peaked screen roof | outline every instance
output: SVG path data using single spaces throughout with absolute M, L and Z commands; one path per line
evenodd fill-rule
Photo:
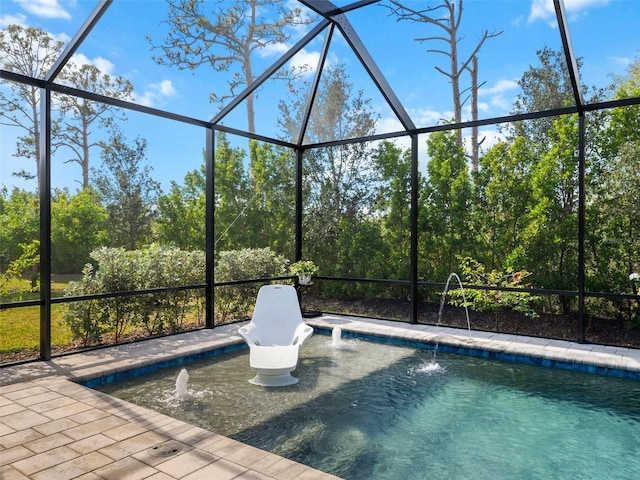
M 424 132 L 439 125 L 450 124 L 454 116 L 451 64 L 459 66 L 462 105 L 462 127 L 511 119 L 519 81 L 530 66 L 538 64 L 538 52 L 545 49 L 561 53 L 574 93 L 572 105 L 551 105 L 561 111 L 582 111 L 589 108 L 582 94 L 585 87 L 605 88 L 613 75 L 624 75 L 624 67 L 640 52 L 640 41 L 630 34 L 640 21 L 640 7 L 634 2 L 613 1 L 565 3 L 560 0 L 521 2 L 487 0 L 398 1 L 387 0 L 331 1 L 326 0 L 256 1 L 203 1 L 195 12 L 187 12 L 181 0 L 157 1 L 133 0 L 122 2 L 103 0 L 96 2 L 80 2 L 66 10 L 67 18 L 26 17 L 28 26 L 40 27 L 65 43 L 64 51 L 42 79 L 57 86 L 72 62 L 93 64 L 105 73 L 129 81 L 133 86 L 133 97 L 113 102 L 141 111 L 198 124 L 214 124 L 229 131 L 288 144 L 307 145 L 304 120 L 295 135 L 278 128 L 277 122 L 279 103 L 298 99 L 303 91 L 307 102 L 306 119 L 312 113 L 316 91 L 329 69 L 344 65 L 354 89 L 361 90 L 379 116 L 376 134 L 382 137 Z M 238 59 L 238 49 L 248 47 L 246 25 L 253 16 L 258 24 L 274 24 L 286 15 L 294 17 L 296 24 L 283 22 L 269 37 L 255 39 L 251 49 L 250 79 Z M 240 41 L 233 45 L 212 31 L 217 21 L 232 13 L 245 22 L 236 31 Z M 478 59 L 478 110 L 475 122 L 470 112 L 471 57 Z M 456 59 L 452 61 L 448 37 L 454 24 L 457 43 Z M 176 47 L 180 44 L 192 57 L 179 62 Z M 86 96 L 111 102 L 89 87 Z M 193 36 L 181 45 L 179 29 Z M 248 108 L 255 112 L 254 126 L 248 124 Z M 178 15 L 186 19 L 182 26 L 170 20 Z M 1 76 L 6 79 L 17 78 L 4 69 Z M 226 57 L 230 62 L 212 61 L 213 57 Z

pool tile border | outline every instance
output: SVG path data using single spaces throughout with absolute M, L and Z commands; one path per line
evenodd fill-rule
M 242 350 L 247 348 L 246 344 L 242 343 L 233 343 L 228 345 L 222 346 L 209 350 L 158 362 L 150 363 L 146 365 L 134 367 L 127 370 L 123 370 L 105 375 L 95 377 L 93 376 L 84 380 L 77 379 L 76 382 L 88 388 L 95 388 L 109 383 L 143 375 L 164 369 L 188 364 L 192 362 Z
M 635 380 L 640 380 L 640 352 L 634 350 L 573 343 L 565 341 L 535 337 L 526 337 L 488 332 L 472 332 L 444 327 L 430 327 L 434 332 L 428 334 L 423 325 L 411 325 L 394 322 L 374 321 L 345 316 L 327 315 L 319 319 L 311 320 L 307 322 L 315 327 L 317 334 L 330 335 L 333 328 L 339 326 L 344 329 L 343 335 L 368 341 L 421 349 L 438 350 L 442 352 L 524 364 L 548 368 L 554 368 Z M 215 348 L 156 362 L 144 361 L 142 365 L 99 376 L 92 375 L 87 378 L 73 380 L 84 386 L 92 388 L 167 368 L 188 364 L 192 362 L 244 349 L 246 345 L 241 339 L 237 338 Z M 628 355 L 637 354 L 636 365 Z M 422 332 L 423 339 L 416 338 L 416 331 Z M 372 321 L 377 327 L 371 328 Z M 612 348 L 613 352 L 604 352 Z
M 367 340 L 428 349 L 436 349 L 445 352 L 520 363 L 550 368 L 556 368 L 610 376 L 640 381 L 640 350 L 628 348 L 590 344 L 580 344 L 570 341 L 485 332 L 468 331 L 454 328 L 407 324 L 342 316 L 327 315 L 313 322 L 316 328 L 329 331 L 335 327 L 340 327 L 346 335 L 363 338 Z

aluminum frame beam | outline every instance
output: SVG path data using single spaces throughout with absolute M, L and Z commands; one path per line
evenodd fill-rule
M 563 0 L 553 0 L 560 33 L 567 66 L 575 101 L 579 114 L 583 116 L 585 103 L 583 97 L 577 61 L 576 57 L 574 53 L 570 34 L 568 26 L 566 12 Z
M 51 81 L 57 76 L 67 63 L 80 45 L 113 2 L 113 0 L 102 0 L 94 9 L 90 15 L 80 28 L 76 34 L 67 45 L 67 46 L 60 56 L 52 66 L 45 76 L 45 81 Z
M 408 132 L 416 130 L 416 126 L 374 60 L 344 13 L 377 2 L 375 1 L 361 1 L 341 9 L 328 0 L 300 0 L 301 3 L 334 23 L 339 29 L 357 57 L 404 128 Z

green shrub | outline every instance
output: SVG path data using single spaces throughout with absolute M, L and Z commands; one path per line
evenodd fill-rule
M 129 328 L 142 328 L 150 335 L 182 330 L 187 319 L 194 318 L 200 323 L 204 321 L 205 301 L 204 291 L 197 289 L 184 290 L 129 296 L 118 296 L 97 300 L 86 300 L 70 303 L 66 308 L 64 319 L 70 328 L 75 339 L 82 340 L 85 345 L 99 341 L 104 334 L 113 334 L 117 343 Z M 90 256 L 94 263 L 85 266 L 82 280 L 71 282 L 65 290 L 65 296 L 78 296 L 96 294 L 138 291 L 166 287 L 205 284 L 205 254 L 200 251 L 183 251 L 177 248 L 152 245 L 146 249 L 128 251 L 122 248 L 100 248 L 91 252 Z M 288 261 L 267 248 L 223 251 L 215 268 L 216 281 L 221 282 L 286 276 Z M 216 287 L 214 307 L 216 319 L 221 322 L 244 318 L 251 313 L 261 283 Z
M 96 265 L 89 264 L 84 268 L 82 280 L 70 283 L 65 292 L 65 296 L 73 296 L 143 290 L 157 288 L 200 284 L 204 282 L 205 260 L 203 251 L 186 252 L 176 248 L 153 245 L 145 249 L 128 251 L 122 248 L 99 248 L 90 254 Z M 175 332 L 181 330 L 187 317 L 194 316 L 200 322 L 203 318 L 204 296 L 201 290 L 185 290 L 162 293 L 80 301 L 69 304 L 64 318 L 76 339 L 80 339 L 86 344 L 98 341 L 104 333 L 112 333 L 117 343 L 125 331 L 132 327 L 142 327 L 151 335 L 168 331 Z
M 274 252 L 269 248 L 251 249 L 246 249 L 226 251 L 221 252 L 215 271 L 215 277 L 216 283 L 244 280 L 277 277 L 287 275 L 288 260 Z M 262 286 L 259 282 L 243 285 L 233 285 L 216 287 L 214 305 L 216 321 L 223 322 L 231 320 L 245 318 L 250 314 L 255 302 L 259 288 Z
M 466 289 L 464 292 L 468 307 L 478 311 L 493 311 L 497 322 L 499 312 L 503 310 L 515 310 L 531 318 L 539 317 L 537 313 L 533 308 L 533 304 L 540 299 L 525 291 L 510 291 L 475 289 Z M 495 270 L 487 271 L 484 265 L 469 257 L 465 257 L 460 260 L 461 275 L 463 282 L 472 285 L 495 287 L 520 288 L 524 287 L 523 280 L 531 274 L 526 271 L 515 271 L 509 267 L 502 271 Z M 453 289 L 448 292 L 451 297 L 450 303 L 456 306 L 463 306 L 464 302 L 461 289 Z
M 102 334 L 105 333 L 105 326 L 99 321 L 102 317 L 102 300 L 85 300 L 68 304 L 63 310 L 63 320 L 69 326 L 74 340 L 82 340 L 84 346 L 97 342 L 101 339 Z M 95 278 L 93 265 L 87 264 L 83 270 L 83 279 L 80 281 L 71 281 L 64 292 L 64 296 L 75 296 L 102 293 L 102 287 L 99 280 Z

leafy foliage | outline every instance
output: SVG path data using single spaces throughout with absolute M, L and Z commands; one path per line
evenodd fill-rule
M 351 278 L 408 280 L 409 276 L 412 213 L 418 213 L 418 263 L 420 280 L 438 282 L 457 269 L 469 284 L 493 288 L 473 290 L 470 296 L 477 310 L 513 309 L 535 317 L 538 299 L 521 287 L 523 277 L 537 287 L 576 290 L 578 281 L 578 204 L 580 196 L 578 137 L 581 119 L 574 115 L 530 119 L 505 127 L 506 136 L 481 154 L 478 171 L 470 171 L 468 153 L 458 144 L 460 130 L 429 133 L 426 165 L 413 180 L 412 153 L 391 142 L 332 144 L 335 139 L 365 137 L 376 132 L 377 116 L 368 99 L 350 83 L 345 65 L 326 65 L 302 143 L 327 142 L 322 148 L 305 148 L 302 154 L 302 229 L 304 257 L 322 260 L 323 275 Z M 93 187 L 74 192 L 56 190 L 52 197 L 52 266 L 56 272 L 77 272 L 88 259 L 81 281 L 70 284 L 66 295 L 93 295 L 204 283 L 206 165 L 185 175 L 182 185 L 175 181 L 163 196 L 146 163 L 146 141 L 138 136 L 131 144 L 117 127 L 101 153 L 106 168 L 92 177 Z M 246 152 L 221 131 L 216 133 L 214 166 L 215 315 L 218 322 L 242 319 L 250 313 L 260 283 L 286 274 L 287 258 L 293 258 L 297 159 L 290 149 L 252 140 Z M 640 269 L 640 162 L 640 107 L 633 105 L 589 113 L 585 166 L 586 204 L 585 272 L 588 291 L 638 294 L 638 283 L 628 276 Z M 132 327 L 154 334 L 177 330 L 190 318 L 201 319 L 204 306 L 201 292 L 176 288 L 170 292 L 129 294 L 70 303 L 66 318 L 76 337 L 90 344 L 108 332 L 119 338 Z M 0 271 L 12 278 L 38 274 L 34 266 L 39 235 L 39 195 L 25 190 L 0 190 Z M 527 70 L 520 83 L 522 91 L 514 107 L 514 114 L 567 105 L 572 101 L 567 76 L 558 53 L 545 49 L 539 53 L 540 64 Z M 375 282 L 326 281 L 315 284 L 314 293 L 345 298 L 407 294 L 404 288 L 393 291 Z M 307 84 L 280 105 L 280 125 L 286 138 L 298 139 L 306 116 Z M 640 302 L 635 298 L 612 301 L 589 297 L 589 313 L 639 322 Z M 639 62 L 633 64 L 624 78 L 616 78 L 616 98 L 640 95 Z M 561 296 L 549 310 L 572 313 L 576 302 Z M 15 152 L 32 157 L 36 131 Z M 411 212 L 412 188 L 417 187 L 418 211 Z M 175 6 L 192 7 L 203 3 L 172 1 Z M 232 284 L 257 278 L 265 281 Z M 163 244 L 145 247 L 154 239 Z
M 134 146 L 129 146 L 123 133 L 115 129 L 108 144 L 104 144 L 102 154 L 103 167 L 100 171 L 93 169 L 93 182 L 109 215 L 109 230 L 112 245 L 133 249 L 147 243 L 155 214 L 153 207 L 160 192 L 160 184 L 151 177 L 151 168 L 145 161 L 147 141 L 139 137 L 134 140 Z
M 96 248 L 108 243 L 108 215 L 106 211 L 101 205 L 97 193 L 92 189 L 83 189 L 73 196 L 66 190 L 56 190 L 52 196 L 51 210 L 52 224 L 52 270 L 58 274 L 82 272 L 83 266 L 90 260 L 89 253 Z
M 16 188 L 9 193 L 3 187 L 0 192 L 0 271 L 5 271 L 10 263 L 19 258 L 23 252 L 21 245 L 27 245 L 38 239 L 40 227 L 39 218 L 39 199 L 37 194 Z
M 5 272 L 0 272 L 0 297 L 4 297 L 10 294 L 14 297 L 14 300 L 19 300 L 22 293 L 38 291 L 39 287 L 39 280 L 37 272 L 37 268 L 40 259 L 39 250 L 39 241 L 35 240 L 28 244 L 20 244 L 19 246 L 22 250 L 22 254 L 16 259 L 10 262 Z M 30 287 L 25 288 L 18 281 L 19 288 L 10 288 L 12 281 L 21 280 L 26 274 L 30 280 Z
M 480 289 L 466 289 L 465 296 L 469 306 L 477 311 L 485 311 L 490 310 L 495 313 L 497 323 L 499 311 L 511 309 L 522 313 L 531 318 L 536 318 L 538 315 L 533 307 L 538 298 L 525 291 Z M 460 268 L 463 281 L 471 285 L 490 287 L 503 287 L 513 289 L 524 290 L 528 286 L 522 283 L 524 279 L 531 275 L 528 271 L 514 271 L 511 267 L 503 271 L 494 270 L 488 271 L 482 264 L 471 258 L 467 257 L 460 259 Z M 463 306 L 463 299 L 462 290 L 456 289 L 449 292 L 452 298 L 451 303 L 457 306 Z
M 185 175 L 184 184 L 180 186 L 176 181 L 171 182 L 170 191 L 166 194 L 160 195 L 158 199 L 158 217 L 154 227 L 156 237 L 160 243 L 173 246 L 187 250 L 204 250 L 205 240 L 206 184 L 205 169 L 204 162 L 201 168 L 190 172 Z
M 153 245 L 147 249 L 128 251 L 123 248 L 100 248 L 90 253 L 96 265 L 88 264 L 84 267 L 82 280 L 70 282 L 64 296 L 74 296 L 106 293 L 131 292 L 162 287 L 197 285 L 204 283 L 204 253 L 199 251 L 187 252 L 176 248 Z M 204 307 L 204 294 L 198 290 L 178 290 L 149 295 L 115 296 L 104 299 L 91 299 L 70 303 L 64 318 L 76 338 L 87 344 L 98 341 L 105 332 L 112 333 L 117 341 L 130 327 L 144 327 L 149 334 L 158 334 L 167 331 L 179 331 L 189 316 L 202 322 Z
M 232 282 L 241 280 L 266 279 L 287 275 L 287 259 L 277 254 L 267 247 L 259 249 L 247 249 L 225 251 L 221 252 L 215 271 L 216 283 Z M 217 286 L 215 291 L 214 308 L 216 321 L 223 322 L 247 317 L 252 309 L 260 287 L 259 283 Z
M 297 275 L 306 274 L 313 275 L 317 274 L 319 269 L 317 265 L 313 261 L 309 260 L 301 260 L 291 264 L 289 268 L 290 275 Z

